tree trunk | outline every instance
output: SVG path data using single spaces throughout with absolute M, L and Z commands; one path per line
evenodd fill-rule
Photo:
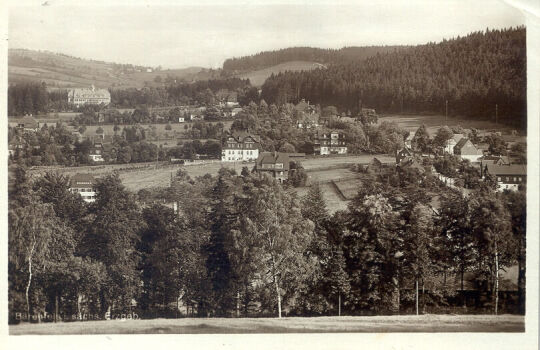
M 58 317 L 58 311 L 59 307 L 58 302 L 59 296 L 58 298 L 58 293 L 56 290 L 55 297 L 55 308 L 54 321 L 56 324 Z
M 495 242 L 495 315 L 499 314 L 498 313 L 498 307 L 499 297 L 498 293 L 499 285 L 499 269 L 498 256 L 497 245 Z
M 423 277 L 422 279 L 422 314 L 425 314 L 425 307 L 426 303 L 425 302 L 425 285 Z
M 341 293 L 338 293 L 338 316 L 341 316 Z
M 418 283 L 418 279 L 416 279 L 415 282 L 415 293 L 416 311 L 416 315 L 419 315 L 419 296 Z
M 525 234 L 522 234 L 519 239 L 518 272 L 518 303 L 519 313 L 523 315 L 525 314 L 525 309 L 526 277 L 526 262 L 525 255 L 526 257 L 525 248 L 526 244 L 525 239 Z
M 32 262 L 35 246 L 36 243 L 34 238 L 34 240 L 31 247 L 28 259 L 28 265 L 29 263 L 28 269 L 29 275 L 28 282 L 26 288 L 25 293 L 27 308 L 27 313 L 29 320 L 30 318 L 30 309 L 29 292 L 32 280 L 32 275 L 33 277 L 32 270 Z
M 81 308 L 82 294 L 78 293 L 77 298 L 77 305 L 78 319 L 81 320 L 82 320 Z
M 275 268 L 275 259 L 273 255 L 272 258 L 272 271 L 273 279 L 275 287 L 277 299 L 278 313 L 278 318 L 281 318 L 281 299 L 279 286 L 277 278 L 277 274 Z
M 240 293 L 241 292 L 237 291 L 236 310 L 236 316 L 237 318 L 240 317 Z

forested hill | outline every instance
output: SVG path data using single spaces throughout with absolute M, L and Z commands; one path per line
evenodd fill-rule
M 460 115 L 478 119 L 495 118 L 495 105 L 498 105 L 498 121 L 518 127 L 526 127 L 526 31 L 524 26 L 501 30 L 489 30 L 471 33 L 465 37 L 417 46 L 373 56 L 361 61 L 332 65 L 328 69 L 305 72 L 286 72 L 270 77 L 262 87 L 262 98 L 269 103 L 295 102 L 303 98 L 315 104 L 333 105 L 344 111 L 356 112 L 360 106 L 375 108 L 380 112 L 422 112 L 445 113 L 445 101 L 448 100 L 449 115 Z
M 254 55 L 237 58 L 227 59 L 223 65 L 223 70 L 229 72 L 240 72 L 261 69 L 292 61 L 303 61 L 314 62 L 323 64 L 336 63 L 346 63 L 348 62 L 362 60 L 380 53 L 392 52 L 400 48 L 404 48 L 401 46 L 370 46 L 368 47 L 346 47 L 338 50 L 334 49 L 325 49 L 306 47 L 295 47 L 283 49 L 275 51 L 265 51 Z

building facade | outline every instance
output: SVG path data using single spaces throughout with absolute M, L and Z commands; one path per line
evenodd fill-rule
M 314 149 L 315 153 L 319 153 L 320 155 L 339 154 L 347 154 L 347 149 L 346 142 L 344 134 L 337 131 L 322 131 L 317 134 L 317 138 L 314 144 Z
M 229 135 L 228 135 L 222 147 L 222 161 L 232 162 L 237 161 L 255 161 L 259 156 L 259 147 L 260 143 L 259 136 L 251 134 L 247 132 L 235 132 Z
M 94 189 L 95 180 L 93 176 L 89 174 L 75 174 L 70 181 L 70 189 L 69 187 L 70 192 L 79 194 L 85 202 L 90 203 L 95 202 L 96 193 Z
M 256 172 L 262 175 L 267 174 L 275 179 L 279 182 L 282 183 L 288 179 L 289 172 L 290 168 L 290 159 L 288 153 L 274 152 L 262 152 L 257 159 L 255 168 Z
M 109 91 L 105 89 L 96 89 L 92 84 L 92 88 L 81 88 L 73 89 L 68 92 L 68 102 L 78 106 L 88 104 L 96 105 L 103 104 L 108 105 L 111 101 L 111 97 Z
M 505 190 L 516 191 L 518 190 L 520 185 L 526 184 L 527 170 L 525 165 L 515 164 L 511 165 L 507 165 L 487 164 L 484 169 L 484 177 L 491 176 L 497 183 L 497 190 L 501 192 Z

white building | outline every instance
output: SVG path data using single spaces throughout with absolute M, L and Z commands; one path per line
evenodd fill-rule
M 102 104 L 108 105 L 111 101 L 111 97 L 109 91 L 105 89 L 96 89 L 92 84 L 92 88 L 81 88 L 73 89 L 68 92 L 68 103 L 74 104 L 78 106 L 87 104 L 91 104 L 95 105 Z
M 234 132 L 228 136 L 222 147 L 222 161 L 253 161 L 257 159 L 259 155 L 259 149 L 260 141 L 258 135 L 249 134 L 248 132 Z
M 320 131 L 317 135 L 314 145 L 314 151 L 320 155 L 339 154 L 347 154 L 347 149 L 346 142 L 344 134 L 337 131 Z
M 78 193 L 86 203 L 91 203 L 95 201 L 96 193 L 93 187 L 95 182 L 95 180 L 93 176 L 89 174 L 76 174 L 71 178 L 69 191 L 73 193 Z

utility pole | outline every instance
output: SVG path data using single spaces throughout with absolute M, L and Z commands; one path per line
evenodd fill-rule
M 496 104 L 495 107 L 495 123 L 497 126 L 498 120 L 498 104 Z
M 447 125 L 448 109 L 448 100 L 446 100 L 445 103 L 445 125 Z

